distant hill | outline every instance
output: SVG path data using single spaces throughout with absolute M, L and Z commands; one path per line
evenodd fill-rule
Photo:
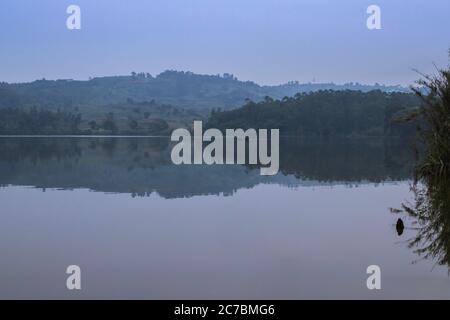
M 250 81 L 242 82 L 231 74 L 217 75 L 200 75 L 189 72 L 166 71 L 155 77 L 145 73 L 133 73 L 129 76 L 117 76 L 96 78 L 86 81 L 64 80 L 39 80 L 28 83 L 0 83 L 0 134 L 120 134 L 143 135 L 167 135 L 176 127 L 191 127 L 193 120 L 207 120 L 212 111 L 219 112 L 211 122 L 218 120 L 220 111 L 239 110 L 240 107 L 249 103 L 263 103 L 260 110 L 265 113 L 264 102 L 275 100 L 286 101 L 296 95 L 327 90 L 360 93 L 355 95 L 347 95 L 345 106 L 339 101 L 329 100 L 326 95 L 321 95 L 314 99 L 308 99 L 302 104 L 321 105 L 333 103 L 343 110 L 356 103 L 359 120 L 363 124 L 364 112 L 370 114 L 377 106 L 371 111 L 363 108 L 379 103 L 385 104 L 386 100 L 383 94 L 397 93 L 411 96 L 407 89 L 398 86 L 364 85 L 353 83 L 339 85 L 331 83 L 325 84 L 302 84 L 294 82 L 276 86 L 262 86 Z M 242 118 L 232 120 L 249 124 L 248 114 L 244 113 Z M 267 113 L 269 124 L 283 125 L 277 120 L 269 118 L 273 115 Z M 377 132 L 380 133 L 382 120 L 377 118 Z M 363 94 L 376 91 L 381 94 L 371 96 Z M 321 116 L 326 118 L 334 115 L 325 113 Z M 381 100 L 372 101 L 372 97 L 381 97 Z M 283 116 L 292 117 L 287 112 Z M 328 109 L 335 113 L 339 111 Z
M 340 85 L 332 83 L 311 83 L 303 84 L 295 82 L 274 86 L 262 86 L 250 81 L 240 81 L 231 74 L 217 75 L 201 75 L 190 72 L 174 71 L 165 71 L 155 77 L 145 73 L 133 73 L 129 76 L 100 77 L 85 81 L 65 80 L 39 80 L 27 83 L 8 84 L 4 83 L 0 85 L 0 107 L 8 107 L 18 105 L 43 107 L 52 109 L 91 106 L 101 106 L 112 104 L 122 103 L 130 99 L 137 102 L 150 101 L 154 100 L 160 104 L 168 104 L 178 107 L 199 110 L 208 110 L 220 108 L 226 110 L 242 106 L 246 100 L 261 101 L 267 96 L 278 99 L 298 93 L 326 90 L 359 90 L 365 92 L 373 90 L 408 92 L 408 89 L 400 86 L 366 85 L 351 83 Z

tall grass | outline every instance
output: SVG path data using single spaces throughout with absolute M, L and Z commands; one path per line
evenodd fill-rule
M 423 124 L 420 130 L 421 135 L 424 140 L 426 147 L 425 157 L 416 170 L 416 180 L 425 180 L 425 182 L 440 182 L 440 180 L 448 178 L 450 161 L 450 65 L 448 69 L 439 69 L 437 75 L 431 76 L 424 75 L 422 80 L 416 81 L 420 87 L 413 87 L 412 89 L 422 102 L 419 112 L 419 114 L 423 120 Z

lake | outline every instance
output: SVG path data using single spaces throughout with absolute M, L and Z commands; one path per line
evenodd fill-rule
M 440 266 L 432 259 L 422 259 L 408 244 L 417 232 L 414 218 L 403 213 L 395 214 L 390 209 L 415 200 L 411 190 L 411 174 L 415 163 L 410 143 L 367 139 L 311 141 L 291 138 L 280 140 L 280 172 L 274 176 L 260 176 L 258 167 L 238 165 L 172 165 L 170 158 L 171 143 L 164 137 L 115 138 L 87 137 L 0 137 L 0 298 L 53 298 L 70 299 L 74 298 L 201 299 L 413 299 L 450 298 L 449 266 Z M 81 266 L 82 290 L 69 291 L 66 287 L 66 268 L 70 265 Z M 378 265 L 381 269 L 381 290 L 367 290 L 368 265 Z M 399 236 L 395 226 L 399 217 L 405 222 L 405 232 Z

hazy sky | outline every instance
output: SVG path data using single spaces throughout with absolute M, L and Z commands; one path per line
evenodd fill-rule
M 84 79 L 93 76 L 128 74 L 132 71 L 144 71 L 155 75 L 167 69 L 187 70 L 199 73 L 214 74 L 228 72 L 243 80 L 253 80 L 261 84 L 276 84 L 291 80 L 324 82 L 333 81 L 338 83 L 354 81 L 365 83 L 410 84 L 419 76 L 411 70 L 416 68 L 425 73 L 433 72 L 433 63 L 445 67 L 448 63 L 448 49 L 450 45 L 450 0 L 202 0 L 0 0 L 0 81 L 15 82 L 45 78 L 50 79 L 63 78 Z M 71 3 L 81 6 L 82 30 L 70 30 L 66 29 L 67 8 Z M 381 6 L 382 30 L 368 30 L 366 26 L 367 8 L 371 3 Z

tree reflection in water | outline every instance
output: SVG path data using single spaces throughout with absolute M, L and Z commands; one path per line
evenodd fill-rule
M 403 208 L 415 221 L 417 232 L 415 236 L 409 240 L 409 247 L 413 249 L 422 259 L 431 259 L 435 260 L 437 264 L 450 267 L 450 182 L 448 177 L 443 177 L 434 181 L 430 180 L 415 183 L 412 188 L 414 195 L 414 204 L 403 204 Z

